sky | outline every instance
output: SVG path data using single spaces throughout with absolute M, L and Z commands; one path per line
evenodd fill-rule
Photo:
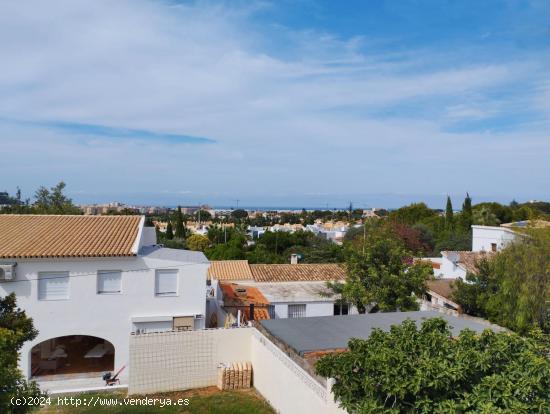
M 501 201 L 550 200 L 550 1 L 443 1 L 324 1 L 302 0 L 212 2 L 208 1 L 82 0 L 25 1 L 9 0 L 0 3 L 0 189 L 13 193 L 18 185 L 29 198 L 39 185 L 52 186 L 63 179 L 73 200 L 84 203 L 118 201 L 137 204 L 169 205 L 207 203 L 217 206 L 252 206 L 341 207 L 352 201 L 356 207 L 393 207 L 421 200 L 441 209 L 448 194 L 458 207 L 467 191 L 477 202 L 490 199 Z

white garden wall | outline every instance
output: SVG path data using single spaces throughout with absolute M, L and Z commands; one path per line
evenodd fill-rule
M 216 385 L 217 381 L 217 368 L 220 363 L 227 362 L 250 361 L 250 341 L 252 328 L 241 328 L 237 329 L 214 329 L 179 332 L 168 332 L 134 335 L 130 339 L 130 369 L 129 394 L 141 394 L 198 388 Z
M 253 369 L 253 384 L 256 389 L 271 405 L 278 412 L 284 414 L 303 414 L 313 412 L 317 414 L 345 414 L 334 402 L 331 392 L 325 385 L 320 383 L 255 328 L 237 328 L 233 329 L 212 329 L 199 331 L 154 333 L 130 336 L 130 371 L 129 394 L 142 394 L 198 388 L 217 385 L 217 368 L 220 363 L 244 361 L 251 361 Z

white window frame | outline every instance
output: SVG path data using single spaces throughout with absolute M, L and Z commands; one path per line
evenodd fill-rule
M 155 278 L 154 293 L 156 297 L 174 297 L 179 296 L 179 271 L 176 269 L 157 269 L 155 272 Z M 163 274 L 175 274 L 175 282 L 176 280 L 175 292 L 167 292 L 165 293 L 159 292 L 159 275 Z
M 70 275 L 68 271 L 48 271 L 44 272 L 38 272 L 37 289 L 37 299 L 40 301 L 61 301 L 70 299 Z M 67 279 L 67 288 L 66 297 L 55 298 L 51 298 L 41 297 L 41 292 L 40 285 L 42 280 L 49 279 L 56 279 L 54 278 Z
M 288 304 L 287 312 L 287 316 L 289 319 L 292 318 L 299 318 L 306 317 L 307 308 L 307 304 L 300 303 L 296 303 L 294 304 Z M 291 312 L 291 307 L 296 308 L 300 307 L 300 311 L 303 306 L 303 313 L 302 311 L 298 312 L 301 314 L 297 316 L 290 316 L 296 314 L 296 311 Z
M 120 270 L 98 270 L 97 272 L 97 276 L 96 293 L 99 295 L 118 295 L 122 294 L 122 271 Z M 118 291 L 100 291 L 100 279 L 102 274 L 113 274 L 116 273 L 119 275 L 119 283 L 120 287 Z

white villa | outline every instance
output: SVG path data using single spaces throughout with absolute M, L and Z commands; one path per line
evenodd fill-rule
M 144 216 L 78 216 L 0 215 L 0 297 L 15 292 L 18 304 L 32 319 L 40 334 L 31 342 L 27 342 L 22 349 L 20 365 L 23 372 L 28 378 L 64 374 L 74 375 L 116 371 L 127 365 L 121 376 L 123 383 L 128 376 L 129 340 L 132 333 L 173 330 L 191 330 L 204 328 L 206 311 L 205 288 L 207 271 L 209 263 L 203 253 L 170 249 L 157 245 L 154 228 L 144 227 Z

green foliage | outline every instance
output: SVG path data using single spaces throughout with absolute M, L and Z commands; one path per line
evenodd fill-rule
M 416 297 L 420 297 L 425 293 L 426 281 L 431 277 L 432 269 L 424 263 L 410 264 L 411 254 L 405 248 L 400 240 L 383 225 L 378 223 L 371 223 L 365 233 L 363 238 L 359 238 L 356 242 L 348 244 L 346 251 L 346 263 L 347 275 L 345 283 L 328 283 L 334 292 L 342 295 L 343 299 L 356 306 L 360 313 L 364 313 L 372 306 L 381 311 L 412 310 L 418 310 Z
M 175 228 L 175 235 L 174 233 L 175 238 L 181 239 L 185 239 L 186 237 L 186 231 L 184 225 L 183 215 L 180 207 L 179 205 L 175 214 L 175 219 L 176 223 Z
M 262 264 L 269 263 L 267 264 L 278 263 L 284 263 L 289 261 L 280 255 L 279 255 L 268 250 L 265 245 L 259 244 L 252 249 L 246 253 L 246 258 L 250 263 L 255 264 Z
M 236 260 L 245 259 L 245 251 L 244 247 L 246 240 L 244 236 L 235 234 L 227 243 L 219 244 L 206 250 L 205 253 L 209 260 Z
M 232 237 L 237 236 L 242 236 L 242 232 L 234 227 L 221 227 L 217 225 L 214 225 L 209 227 L 207 234 L 209 241 L 213 244 L 225 243 L 231 240 Z
M 352 413 L 545 413 L 550 405 L 550 361 L 548 357 L 549 347 L 532 339 L 526 339 L 514 334 L 497 333 L 487 330 L 479 335 L 467 330 L 462 331 L 457 338 L 453 338 L 447 322 L 439 317 L 425 321 L 419 329 L 414 321 L 408 320 L 386 332 L 376 328 L 367 340 L 353 339 L 349 341 L 349 352 L 324 356 L 316 363 L 316 370 L 319 375 L 336 379 L 332 390 L 343 408 Z
M 449 196 L 447 196 L 446 208 L 445 213 L 445 225 L 446 229 L 450 230 L 453 229 L 454 225 L 454 214 L 451 200 Z
M 489 206 L 482 206 L 478 207 L 474 211 L 473 216 L 473 220 L 475 224 L 487 226 L 498 226 L 501 222 L 501 221 Z
M 35 194 L 35 199 L 34 208 L 36 213 L 43 214 L 82 214 L 81 210 L 73 204 L 71 199 L 66 196 L 63 192 L 67 184 L 61 181 L 55 186 L 49 189 L 43 186 L 38 189 Z
M 25 312 L 16 307 L 16 298 L 13 293 L 0 299 L 0 412 L 5 413 L 25 413 L 30 411 L 33 407 L 25 405 L 21 406 L 15 406 L 11 405 L 10 401 L 12 397 L 40 397 L 41 393 L 35 382 L 26 382 L 18 367 L 18 353 L 25 342 L 34 339 L 38 333 L 33 326 L 32 320 L 26 316 Z
M 168 220 L 166 228 L 165 237 L 168 240 L 172 240 L 174 237 L 173 228 L 172 224 L 170 220 Z
M 472 200 L 467 192 L 462 208 L 460 219 L 460 225 L 464 231 L 469 233 L 473 222 Z
M 207 237 L 198 234 L 194 234 L 190 236 L 189 236 L 186 241 L 186 246 L 189 250 L 198 251 L 203 251 L 203 252 L 209 247 L 210 243 Z
M 402 207 L 389 213 L 389 218 L 398 222 L 405 224 L 412 225 L 417 223 L 422 222 L 429 218 L 436 217 L 437 215 L 436 211 L 432 210 L 424 203 L 414 203 L 408 206 Z
M 232 217 L 237 220 L 241 220 L 247 218 L 248 216 L 248 214 L 246 210 L 242 209 L 237 209 L 231 212 L 231 217 Z
M 194 217 L 198 222 L 202 222 L 209 221 L 212 219 L 212 216 L 210 212 L 206 210 L 201 209 L 194 213 Z
M 456 301 L 463 306 L 468 313 L 485 317 L 501 325 L 522 333 L 526 332 L 533 328 L 539 328 L 545 332 L 550 333 L 550 232 L 546 229 L 530 230 L 526 236 L 508 246 L 489 262 L 483 261 L 479 264 L 480 271 L 475 275 L 467 274 L 467 283 L 458 282 L 454 294 Z

